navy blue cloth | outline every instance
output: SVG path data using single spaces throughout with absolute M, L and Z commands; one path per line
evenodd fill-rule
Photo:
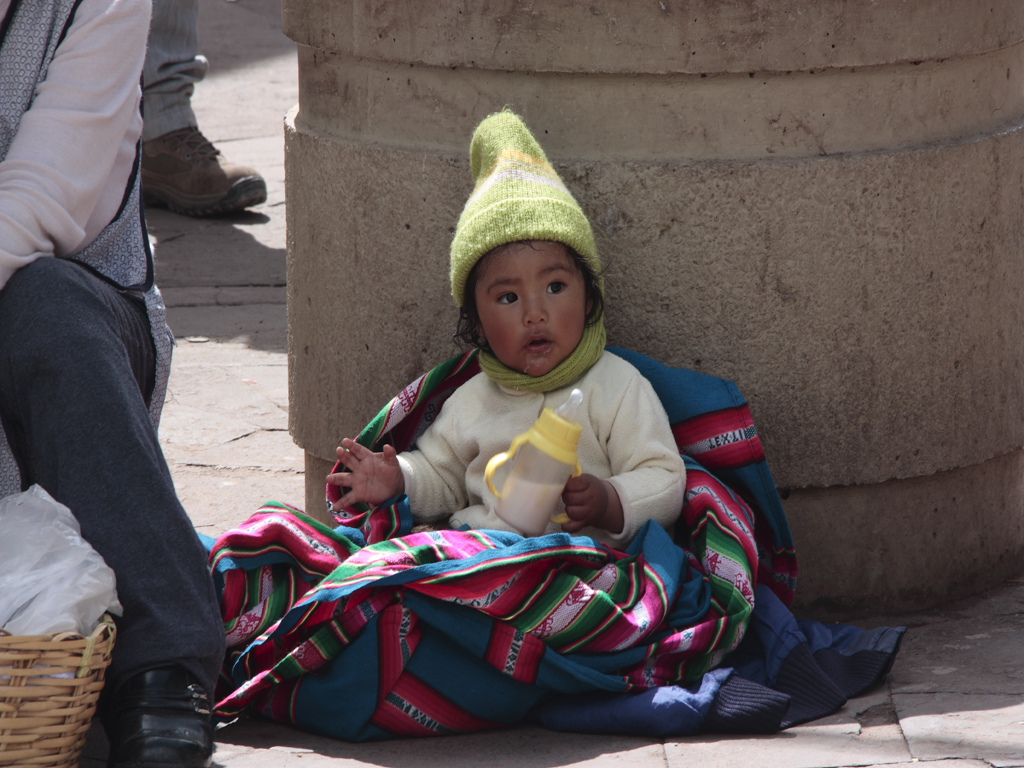
M 701 733 L 770 733 L 834 713 L 850 698 L 860 695 L 883 679 L 891 667 L 906 629 L 902 627 L 883 627 L 867 630 L 848 625 L 798 620 L 770 589 L 759 585 L 751 623 L 740 647 L 725 659 L 723 666 L 706 674 L 700 685 L 685 688 L 677 686 L 662 687 L 636 694 L 580 695 L 557 697 L 542 704 L 534 711 L 540 724 L 553 730 L 592 733 L 612 733 L 654 736 L 686 736 Z
M 692 735 L 699 732 L 723 684 L 733 672 L 728 669 L 717 669 L 706 674 L 700 684 L 686 688 L 679 686 L 663 686 L 636 694 L 584 694 L 558 697 L 539 706 L 535 713 L 540 724 L 552 730 L 588 733 L 608 733 L 656 736 L 677 736 Z

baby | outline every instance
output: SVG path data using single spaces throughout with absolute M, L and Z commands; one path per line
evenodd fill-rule
M 449 526 L 514 530 L 494 513 L 497 500 L 483 477 L 487 461 L 533 425 L 544 408 L 561 405 L 574 387 L 585 395 L 575 419 L 583 426 L 578 452 L 583 474 L 568 481 L 561 496 L 568 522 L 549 525 L 548 532 L 582 533 L 622 548 L 651 519 L 670 530 L 682 509 L 685 473 L 665 411 L 648 381 L 631 365 L 605 349 L 601 268 L 590 224 L 520 117 L 507 110 L 487 117 L 473 134 L 471 160 L 476 186 L 462 213 L 452 245 L 450 274 L 453 294 L 461 312 L 456 336 L 479 348 L 482 372 L 456 390 L 412 450 L 398 455 L 390 445 L 377 454 L 347 438 L 336 452 L 347 471 L 330 474 L 326 481 L 350 489 L 333 505 L 337 510 L 361 501 L 377 505 L 406 492 L 415 522 L 448 522 Z

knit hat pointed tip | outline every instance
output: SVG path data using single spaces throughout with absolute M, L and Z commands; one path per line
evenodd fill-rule
M 508 108 L 488 116 L 477 126 L 472 137 L 470 150 L 472 175 L 476 183 L 491 173 L 499 161 L 502 153 L 512 149 L 547 165 L 547 158 L 544 151 L 526 125 L 523 118 Z

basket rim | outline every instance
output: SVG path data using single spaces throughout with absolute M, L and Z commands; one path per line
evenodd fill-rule
M 0 662 L 10 660 L 10 655 L 19 656 L 38 653 L 38 658 L 45 663 L 47 655 L 64 654 L 75 658 L 76 678 L 84 678 L 100 669 L 104 669 L 110 665 L 117 626 L 110 614 L 104 614 L 97 626 L 89 636 L 84 636 L 76 632 L 62 632 L 43 635 L 13 635 L 5 632 L 0 635 Z
M 110 613 L 104 613 L 93 631 L 88 636 L 72 631 L 66 631 L 54 633 L 34 635 L 13 635 L 0 626 L 0 643 L 15 641 L 26 642 L 37 641 L 59 642 L 97 638 L 106 631 L 116 631 L 116 625 Z

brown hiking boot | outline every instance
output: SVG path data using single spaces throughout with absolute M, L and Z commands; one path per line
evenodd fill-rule
M 265 202 L 267 197 L 266 182 L 253 168 L 227 162 L 220 153 L 202 134 L 197 127 L 185 127 L 142 143 L 142 180 L 144 199 L 148 205 L 164 206 L 177 213 L 192 216 L 207 216 L 229 213 Z

